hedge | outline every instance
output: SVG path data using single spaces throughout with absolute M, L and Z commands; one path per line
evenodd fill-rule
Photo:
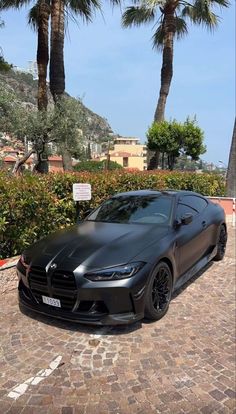
M 223 196 L 225 192 L 225 182 L 221 176 L 213 174 L 202 174 L 164 171 L 156 172 L 133 172 L 118 171 L 112 172 L 91 173 L 87 172 L 50 174 L 45 176 L 34 175 L 12 176 L 0 171 L 0 259 L 19 254 L 24 248 L 53 231 L 71 225 L 75 222 L 75 204 L 72 197 L 72 184 L 76 182 L 89 182 L 92 187 L 92 201 L 81 203 L 81 217 L 88 208 L 94 208 L 105 199 L 115 193 L 138 189 L 183 189 L 195 191 L 211 196 Z

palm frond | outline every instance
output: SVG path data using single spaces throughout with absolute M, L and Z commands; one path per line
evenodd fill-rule
M 85 21 L 90 22 L 96 10 L 100 10 L 101 9 L 101 5 L 99 0 L 80 0 L 78 3 L 78 0 L 67 0 L 66 5 L 71 11 L 74 15 L 75 16 L 79 16 Z
M 210 2 L 213 7 L 214 5 L 215 4 L 221 7 L 229 7 L 230 5 L 230 1 L 226 0 L 211 0 L 211 2 Z
M 30 10 L 28 14 L 28 23 L 31 27 L 32 29 L 36 31 L 38 27 L 39 10 L 38 3 L 40 2 L 37 2 Z
M 154 8 L 143 6 L 132 6 L 127 8 L 122 17 L 122 23 L 123 27 L 138 26 L 144 23 L 148 23 L 154 20 L 155 16 L 155 12 Z
M 15 9 L 19 9 L 23 6 L 28 4 L 32 1 L 30 0 L 13 0 L 15 1 L 9 0 L 0 0 L 0 10 L 5 10 L 14 8 Z
M 43 7 L 43 11 L 45 11 L 45 7 L 49 8 L 47 9 L 48 13 L 50 14 L 50 9 L 51 5 L 50 4 L 50 0 L 38 0 L 35 5 L 31 8 L 28 14 L 28 23 L 31 27 L 32 29 L 36 31 L 38 28 L 38 23 L 41 16 L 40 15 Z
M 165 20 L 163 20 L 159 26 L 158 25 L 157 29 L 152 37 L 153 44 L 153 48 L 160 50 L 162 50 L 164 42 L 165 32 Z M 186 35 L 187 35 L 188 31 L 187 24 L 185 20 L 181 17 L 179 16 L 175 16 L 174 18 L 175 30 L 175 34 L 174 34 L 177 39 L 180 39 Z
M 182 15 L 183 17 L 187 16 L 196 24 L 201 24 L 206 26 L 209 30 L 213 30 L 217 26 L 219 21 L 219 17 L 213 12 L 212 13 L 211 7 L 214 2 L 215 1 L 209 0 L 196 0 L 193 4 L 192 6 L 188 5 L 183 8 Z M 222 2 L 222 6 L 226 0 L 217 0 Z
M 163 46 L 165 33 L 163 21 L 157 28 L 152 37 L 153 47 L 153 49 L 162 50 Z
M 188 29 L 186 21 L 181 17 L 177 16 L 175 16 L 176 31 L 175 36 L 179 39 L 183 38 L 184 36 L 188 34 Z

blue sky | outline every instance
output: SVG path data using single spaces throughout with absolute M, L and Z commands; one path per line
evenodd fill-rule
M 139 137 L 144 142 L 147 129 L 152 122 L 159 91 L 160 83 L 161 54 L 153 50 L 151 42 L 152 25 L 131 29 L 121 29 L 120 8 L 113 9 L 106 4 L 103 10 L 103 17 L 97 14 L 92 24 L 86 25 L 79 21 L 79 26 L 70 22 L 65 44 L 66 90 L 73 96 L 82 98 L 85 105 L 108 120 L 114 132 L 122 135 Z M 221 17 L 221 22 L 214 34 L 201 27 L 189 26 L 189 36 L 175 44 L 174 61 L 174 75 L 166 109 L 166 119 L 174 118 L 182 122 L 188 117 L 196 115 L 199 126 L 204 130 L 207 152 L 202 158 L 217 164 L 220 159 L 227 165 L 235 113 L 235 9 L 234 2 L 229 9 L 217 10 L 217 14 Z M 20 11 L 9 11 L 0 14 L 5 23 L 5 28 L 1 30 L 0 43 L 3 49 L 5 59 L 23 68 L 27 66 L 27 62 L 36 58 L 36 36 L 27 25 L 27 8 Z

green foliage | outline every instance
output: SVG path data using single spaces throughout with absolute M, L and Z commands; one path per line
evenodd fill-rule
M 172 22 L 173 31 L 175 39 L 180 39 L 188 34 L 188 26 L 189 22 L 199 25 L 203 25 L 212 30 L 217 26 L 220 19 L 213 11 L 216 6 L 223 7 L 228 7 L 230 3 L 228 0 L 195 0 L 187 2 L 182 2 L 171 0 L 150 1 L 148 0 L 133 0 L 134 6 L 127 7 L 122 17 L 122 22 L 124 27 L 141 26 L 139 25 L 152 23 L 153 29 L 155 30 L 152 37 L 153 43 L 153 47 L 162 50 L 165 39 L 166 30 L 168 30 L 166 17 L 171 9 L 173 13 Z
M 72 225 L 75 221 L 75 204 L 72 197 L 72 184 L 77 182 L 90 183 L 92 188 L 92 200 L 88 202 L 81 202 L 81 218 L 88 208 L 95 208 L 104 200 L 115 193 L 126 191 L 149 188 L 154 189 L 168 189 L 166 188 L 193 190 L 206 195 L 221 196 L 225 194 L 225 181 L 220 175 L 173 172 L 162 171 L 158 172 L 152 172 L 128 173 L 122 170 L 112 172 L 102 172 L 94 173 L 84 172 L 69 174 L 50 174 L 46 176 L 31 175 L 19 176 L 12 176 L 0 171 L 0 258 L 8 257 L 18 254 L 26 247 L 35 241 L 60 228 Z
M 85 124 L 87 123 L 84 108 L 79 100 L 72 99 L 67 97 L 62 97 L 55 107 L 53 111 L 49 112 L 51 116 L 51 122 L 49 138 L 50 141 L 55 141 L 57 144 L 59 149 L 59 153 L 61 153 L 60 148 L 60 143 L 63 143 L 69 151 L 71 155 L 77 154 L 82 150 L 82 146 L 84 139 L 84 131 L 87 125 Z
M 188 118 L 183 124 L 174 121 L 170 121 L 154 122 L 147 132 L 148 144 L 148 148 L 153 151 L 159 151 L 162 155 L 162 168 L 164 168 L 164 157 L 168 156 L 168 165 L 169 169 L 173 169 L 174 164 L 177 158 L 181 155 L 188 155 L 194 160 L 199 159 L 199 155 L 204 153 L 207 150 L 203 144 L 204 134 L 202 130 L 196 125 L 196 120 Z
M 200 155 L 206 152 L 206 147 L 203 145 L 204 135 L 203 131 L 201 130 L 199 126 L 197 126 L 196 119 L 191 120 L 190 118 L 186 118 L 188 119 L 184 122 L 182 130 L 183 130 L 183 141 L 182 146 L 183 144 L 184 153 L 189 156 L 194 160 L 198 160 Z
M 2 72 L 6 72 L 10 71 L 10 70 L 12 66 L 7 62 L 5 60 L 3 57 L 3 56 L 0 55 L 0 71 Z
M 89 160 L 91 161 L 82 161 L 75 165 L 74 168 L 75 171 L 87 171 L 92 172 L 103 171 L 106 169 L 106 165 L 107 161 L 106 160 L 100 161 L 95 161 Z M 109 170 L 122 169 L 124 168 L 119 164 L 117 162 L 111 161 L 109 163 Z
M 55 142 L 60 147 L 60 143 L 65 143 L 73 156 L 81 151 L 83 142 L 82 135 L 83 128 L 86 123 L 83 107 L 79 101 L 65 97 L 61 99 L 60 104 L 46 112 L 35 110 L 27 107 L 23 108 L 12 91 L 5 89 L 0 82 L 0 131 L 17 136 L 18 139 L 31 141 L 36 152 L 40 151 L 44 142 Z

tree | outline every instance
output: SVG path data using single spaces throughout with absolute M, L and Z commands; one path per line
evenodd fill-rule
M 154 48 L 162 51 L 161 83 L 158 101 L 154 117 L 154 121 L 159 122 L 164 120 L 166 101 L 169 93 L 173 72 L 173 62 L 174 40 L 179 39 L 188 34 L 188 29 L 187 20 L 195 24 L 204 25 L 212 31 L 217 25 L 220 18 L 211 10 L 216 6 L 228 7 L 230 1 L 226 0 L 137 0 L 133 0 L 135 5 L 127 8 L 123 15 L 122 20 L 124 27 L 138 26 L 147 23 L 154 23 L 155 31 L 152 38 Z
M 93 12 L 100 7 L 98 0 L 88 0 L 77 2 L 72 0 L 68 1 L 60 0 L 51 0 L 51 28 L 50 51 L 50 89 L 56 106 L 64 93 L 65 89 L 64 51 L 65 17 L 65 10 L 69 8 L 74 17 L 80 16 L 84 20 L 88 22 L 91 21 Z M 72 162 L 70 154 L 67 147 L 62 142 L 61 146 L 63 162 L 63 165 L 66 170 L 72 170 Z
M 48 30 L 50 11 L 50 0 L 38 0 L 29 12 L 28 22 L 37 33 L 37 57 L 38 79 L 38 110 L 44 112 L 44 116 L 46 116 L 48 102 L 47 91 L 47 82 L 46 84 L 48 62 L 49 58 L 48 45 Z M 38 146 L 37 159 L 37 167 L 38 172 L 44 173 L 48 172 L 48 163 L 46 154 L 47 136 L 45 136 L 41 143 L 41 148 Z M 0 0 L 0 10 L 14 8 L 18 9 L 27 4 L 28 4 L 28 0 Z
M 71 0 L 38 0 L 29 12 L 29 22 L 38 33 L 37 60 L 39 77 L 38 84 L 38 109 L 45 111 L 47 107 L 47 86 L 46 81 L 48 61 L 48 32 L 49 18 L 51 14 L 51 32 L 50 69 L 50 89 L 52 93 L 55 104 L 63 95 L 65 88 L 64 57 L 63 48 L 64 50 L 64 20 L 65 12 L 73 17 L 79 16 L 86 21 L 90 21 L 94 10 L 100 7 L 98 0 L 85 0 L 78 2 Z M 0 10 L 12 8 L 19 8 L 29 3 L 28 0 L 0 0 Z M 65 147 L 61 154 L 64 159 L 64 165 L 67 170 L 71 170 L 72 167 L 70 155 Z M 42 144 L 42 148 L 38 154 L 39 162 L 38 168 L 40 169 L 41 155 L 44 151 L 47 140 L 46 136 Z
M 66 159 L 67 153 L 70 158 L 74 155 L 79 156 L 77 155 L 83 152 L 83 146 L 85 138 L 84 134 L 84 130 L 86 127 L 87 121 L 83 106 L 82 106 L 80 101 L 75 99 L 63 96 L 54 107 L 54 112 L 52 124 L 52 128 L 50 134 L 50 140 L 56 142 L 58 147 L 58 152 L 62 155 L 63 165 L 65 171 L 69 162 L 71 161 Z
M 49 49 L 48 45 L 49 39 L 49 28 L 50 6 L 50 0 L 38 0 L 36 4 L 30 10 L 28 19 L 29 23 L 36 32 L 37 30 L 37 57 L 38 79 L 38 109 L 46 112 L 48 103 L 47 88 L 47 70 L 49 59 Z
M 236 118 L 235 120 L 233 132 L 231 145 L 228 165 L 226 183 L 227 181 L 227 196 L 236 198 Z
M 0 131 L 16 137 L 23 142 L 27 141 L 31 143 L 32 148 L 29 152 L 25 153 L 23 157 L 17 161 L 14 171 L 16 174 L 22 164 L 34 153 L 38 154 L 42 147 L 46 135 L 47 137 L 47 142 L 54 142 L 58 147 L 60 152 L 62 141 L 66 148 L 69 148 L 70 154 L 81 151 L 83 140 L 82 128 L 85 123 L 85 117 L 83 107 L 79 101 L 71 98 L 61 98 L 60 104 L 47 111 L 38 111 L 23 107 L 17 100 L 13 93 L 3 88 L 0 83 Z M 37 163 L 35 168 L 37 171 Z
M 159 152 L 162 156 L 162 169 L 165 169 L 165 164 L 167 161 L 168 168 L 172 171 L 177 158 L 181 155 L 191 156 L 192 160 L 197 160 L 200 154 L 203 154 L 206 150 L 203 141 L 204 136 L 203 132 L 196 124 L 196 119 L 192 120 L 188 119 L 182 124 L 174 120 L 170 122 L 165 121 L 159 122 L 154 122 L 148 130 L 147 135 L 148 141 L 147 145 L 150 150 Z

